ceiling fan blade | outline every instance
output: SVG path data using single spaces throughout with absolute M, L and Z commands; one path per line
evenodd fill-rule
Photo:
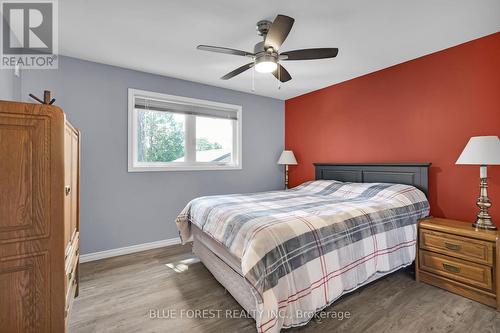
M 253 55 L 255 54 L 244 51 L 229 48 L 213 46 L 205 45 L 198 45 L 196 49 L 206 51 L 212 52 L 228 54 L 232 55 L 245 56 L 255 56 Z
M 306 49 L 296 50 L 280 53 L 280 60 L 309 60 L 329 58 L 333 58 L 337 56 L 338 52 L 338 48 L 314 48 L 310 49 Z
M 278 15 L 275 19 L 270 28 L 266 36 L 264 43 L 264 48 L 267 49 L 271 47 L 276 51 L 279 49 L 287 37 L 294 23 L 294 19 L 290 17 L 283 15 Z
M 278 63 L 278 68 L 273 72 L 272 73 L 276 78 L 277 79 L 284 83 L 292 79 L 291 75 L 289 73 L 284 67 L 279 64 Z
M 221 77 L 222 80 L 227 80 L 235 76 L 240 74 L 245 71 L 253 67 L 254 65 L 254 63 L 253 62 L 242 66 L 232 71 Z

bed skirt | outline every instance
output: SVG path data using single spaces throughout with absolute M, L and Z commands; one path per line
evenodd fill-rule
M 256 313 L 257 305 L 256 300 L 249 284 L 236 270 L 228 265 L 201 241 L 195 234 L 193 238 L 193 252 L 201 261 L 221 285 L 225 287 L 225 288 L 250 316 L 252 316 Z

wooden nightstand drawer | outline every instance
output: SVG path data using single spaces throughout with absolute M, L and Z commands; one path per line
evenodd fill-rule
M 420 269 L 461 282 L 480 287 L 489 290 L 493 290 L 493 285 L 492 281 L 493 277 L 491 267 L 485 265 L 477 264 L 459 259 L 423 250 L 419 250 L 419 261 Z
M 419 241 L 421 249 L 432 251 L 482 264 L 493 265 L 493 243 L 459 236 L 425 229 L 420 229 Z
M 466 223 L 454 220 L 438 218 L 428 218 L 418 222 L 418 254 L 416 260 L 416 280 L 433 285 L 493 307 L 500 311 L 500 298 L 498 294 L 500 282 L 500 235 L 497 231 L 476 229 L 472 227 L 472 223 Z

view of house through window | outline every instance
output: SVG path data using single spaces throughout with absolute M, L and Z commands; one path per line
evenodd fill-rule
M 194 100 L 173 96 L 161 95 L 154 93 L 150 96 L 145 96 L 144 92 L 131 89 L 129 100 L 129 121 L 131 121 L 129 147 L 129 171 L 138 171 L 180 169 L 211 169 L 238 168 L 240 164 L 241 137 L 240 133 L 241 107 L 226 105 L 205 101 Z
M 232 138 L 234 121 L 229 119 L 222 119 L 203 117 L 196 117 L 196 162 L 210 162 L 231 163 L 232 159 L 233 146 L 233 142 Z

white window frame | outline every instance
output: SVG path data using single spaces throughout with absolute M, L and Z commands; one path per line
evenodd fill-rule
M 185 97 L 129 88 L 128 91 L 128 172 L 170 171 L 190 171 L 213 170 L 242 170 L 242 106 Z M 233 126 L 233 157 L 235 157 L 234 163 L 230 165 L 211 162 L 154 162 L 150 163 L 144 162 L 137 162 L 137 131 L 135 101 L 135 97 L 142 97 L 163 100 L 176 103 L 191 104 L 197 106 L 234 111 L 237 119 L 236 126 Z M 194 126 L 196 122 L 187 120 L 191 117 L 194 118 L 194 115 L 186 115 L 186 126 Z M 185 140 L 196 140 L 195 135 L 195 131 L 189 131 L 193 137 L 185 138 Z M 186 149 L 185 154 L 196 154 L 192 149 Z M 186 148 L 194 146 L 192 144 L 188 144 Z

